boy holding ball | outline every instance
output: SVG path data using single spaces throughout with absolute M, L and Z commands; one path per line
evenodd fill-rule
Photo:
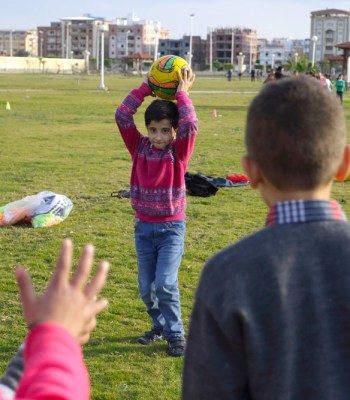
M 142 135 L 135 125 L 133 116 L 146 97 L 152 95 L 152 91 L 147 82 L 143 82 L 139 87 L 131 91 L 116 111 L 115 118 L 123 140 L 132 158 L 132 166 L 130 182 L 130 201 L 135 213 L 135 243 L 137 255 L 139 292 L 152 322 L 151 330 L 137 339 L 139 343 L 145 345 L 164 339 L 168 342 L 169 355 L 175 357 L 183 356 L 185 347 L 184 329 L 181 314 L 178 284 L 178 271 L 184 250 L 185 228 L 186 190 L 184 177 L 190 157 L 193 151 L 197 130 L 197 119 L 193 105 L 187 93 L 195 78 L 190 69 L 186 69 L 178 77 L 179 82 L 175 96 L 176 102 L 158 99 L 153 101 L 145 111 L 145 123 L 148 136 Z

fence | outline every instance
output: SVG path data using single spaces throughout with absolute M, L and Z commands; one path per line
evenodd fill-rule
M 69 74 L 86 72 L 87 68 L 85 60 L 81 59 L 46 58 L 34 57 L 0 57 L 0 73 L 4 72 L 35 73 L 51 73 L 60 74 L 58 73 Z

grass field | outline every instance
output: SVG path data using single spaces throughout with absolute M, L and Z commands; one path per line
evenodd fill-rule
M 69 217 L 57 227 L 36 229 L 26 226 L 0 227 L 0 374 L 26 334 L 26 328 L 22 316 L 17 288 L 13 274 L 13 265 L 20 264 L 27 266 L 39 291 L 43 288 L 51 274 L 61 239 L 70 236 L 74 241 L 76 258 L 85 242 L 95 243 L 97 259 L 108 259 L 111 264 L 109 280 L 102 294 L 110 301 L 109 307 L 99 318 L 98 326 L 84 352 L 91 377 L 93 399 L 180 399 L 182 360 L 167 357 L 165 342 L 144 348 L 136 343 L 136 338 L 151 326 L 138 295 L 135 252 L 133 240 L 133 214 L 128 200 L 111 197 L 111 192 L 128 188 L 131 161 L 115 126 L 114 110 L 129 91 L 141 82 L 140 77 L 106 76 L 107 92 L 97 90 L 99 83 L 99 76 L 27 75 L 1 74 L 0 79 L 0 206 L 47 189 L 65 195 L 73 201 L 74 207 Z M 188 197 L 186 250 L 179 275 L 183 318 L 187 328 L 196 287 L 205 260 L 216 251 L 263 226 L 267 209 L 256 192 L 247 186 L 219 190 L 215 196 L 208 198 Z M 198 139 L 188 170 L 216 177 L 225 177 L 230 174 L 243 173 L 239 159 L 244 153 L 243 136 L 247 106 L 263 84 L 246 80 L 227 82 L 224 77 L 209 78 L 198 77 L 191 93 L 199 119 Z M 333 197 L 341 202 L 346 213 L 350 216 L 350 181 L 334 184 Z M 143 111 L 151 99 L 147 99 L 136 116 L 137 124 L 143 129 Z M 344 108 L 348 126 L 350 126 L 349 96 L 346 92 L 344 100 Z M 217 109 L 218 118 L 213 118 L 212 110 Z M 11 110 L 6 110 L 6 102 L 10 102 Z

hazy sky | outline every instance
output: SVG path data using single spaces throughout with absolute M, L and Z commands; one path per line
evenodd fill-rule
M 170 38 L 180 38 L 185 34 L 189 34 L 191 29 L 190 14 L 195 14 L 192 23 L 192 29 L 193 35 L 199 35 L 205 38 L 208 28 L 227 27 L 244 27 L 256 29 L 259 37 L 265 37 L 269 39 L 276 37 L 289 37 L 301 39 L 309 37 L 310 33 L 310 12 L 329 8 L 333 8 L 350 11 L 350 2 L 346 0 L 208 0 L 178 0 L 174 1 L 164 0 L 71 0 L 47 1 L 39 0 L 0 0 L 0 29 L 28 29 L 40 26 L 49 26 L 51 22 L 55 22 L 67 17 L 79 17 L 86 13 L 112 20 L 118 17 L 125 17 L 134 11 L 140 19 L 160 21 L 163 27 L 170 30 Z

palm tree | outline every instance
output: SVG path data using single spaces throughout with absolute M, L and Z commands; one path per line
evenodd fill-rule
M 318 68 L 315 64 L 313 68 L 310 61 L 305 55 L 300 55 L 302 56 L 299 56 L 297 61 L 290 59 L 286 66 L 285 67 L 286 70 L 291 72 L 296 71 L 300 73 L 304 73 L 309 72 L 313 73 L 317 72 Z

